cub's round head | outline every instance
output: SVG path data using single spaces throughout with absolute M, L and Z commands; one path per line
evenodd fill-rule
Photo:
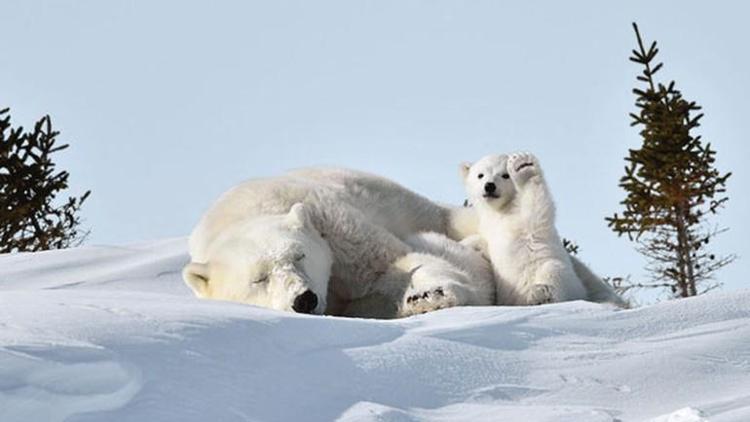
M 463 163 L 460 168 L 462 177 L 469 199 L 469 203 L 480 208 L 489 207 L 495 210 L 500 210 L 509 204 L 516 195 L 516 188 L 508 172 L 507 166 L 508 156 L 504 154 L 498 155 L 488 155 L 473 164 Z
M 328 244 L 310 222 L 304 204 L 295 204 L 287 214 L 257 217 L 231 227 L 214 240 L 207 252 L 207 262 L 192 262 L 183 269 L 183 279 L 198 297 L 239 302 L 280 310 L 321 314 L 325 311 L 327 290 L 332 260 L 332 255 Z

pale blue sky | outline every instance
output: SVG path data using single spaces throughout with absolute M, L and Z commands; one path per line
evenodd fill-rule
M 475 160 L 488 153 L 527 149 L 539 155 L 557 201 L 560 233 L 579 242 L 583 258 L 602 274 L 629 274 L 642 278 L 643 261 L 626 239 L 620 239 L 607 228 L 603 218 L 617 210 L 624 193 L 617 187 L 627 149 L 639 145 L 637 130 L 629 127 L 628 112 L 633 110 L 632 88 L 639 68 L 626 59 L 636 42 L 629 23 L 635 19 L 648 40 L 658 39 L 665 66 L 660 76 L 675 79 L 686 96 L 703 104 L 706 114 L 700 133 L 718 149 L 718 168 L 735 172 L 729 186 L 730 202 L 716 221 L 731 230 L 714 243 L 718 252 L 737 252 L 742 258 L 719 274 L 727 289 L 747 287 L 745 271 L 750 250 L 746 217 L 749 213 L 747 161 L 750 157 L 747 135 L 750 131 L 750 28 L 746 23 L 750 10 L 743 2 L 674 2 L 324 1 L 211 2 L 161 1 L 1 1 L 0 106 L 11 106 L 15 124 L 28 125 L 47 112 L 72 148 L 61 154 L 58 162 L 71 171 L 72 192 L 94 190 L 82 213 L 92 231 L 89 244 L 115 244 L 188 234 L 198 218 L 220 192 L 246 178 L 277 174 L 289 168 L 316 165 L 336 165 L 368 170 L 391 178 L 435 200 L 460 204 L 464 196 L 457 169 L 459 162 Z

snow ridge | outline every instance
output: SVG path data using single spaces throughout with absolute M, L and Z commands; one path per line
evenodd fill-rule
M 237 304 L 196 300 L 180 280 L 179 270 L 187 260 L 184 238 L 123 247 L 93 247 L 40 253 L 0 256 L 0 421 L 129 421 L 162 420 L 282 421 L 289 420 L 330 421 L 486 421 L 506 420 L 599 422 L 632 421 L 681 422 L 750 420 L 750 291 L 717 294 L 630 310 L 583 302 L 527 307 L 489 307 L 455 308 L 392 322 L 289 314 Z

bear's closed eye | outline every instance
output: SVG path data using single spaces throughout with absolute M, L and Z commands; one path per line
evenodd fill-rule
M 267 281 L 268 281 L 268 275 L 266 275 L 253 281 L 250 283 L 255 284 L 263 283 Z

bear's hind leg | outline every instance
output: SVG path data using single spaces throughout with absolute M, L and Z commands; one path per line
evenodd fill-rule
M 586 295 L 585 289 L 578 278 L 572 270 L 571 266 L 557 259 L 551 259 L 542 264 L 535 274 L 535 282 L 528 288 L 527 300 L 528 304 L 535 305 L 549 303 L 554 303 L 572 300 L 584 299 Z
M 560 302 L 564 300 L 561 288 L 563 281 L 564 266 L 555 260 L 549 260 L 541 264 L 541 265 L 536 271 L 533 278 L 533 282 L 526 290 L 526 304 L 531 305 L 537 305 Z

